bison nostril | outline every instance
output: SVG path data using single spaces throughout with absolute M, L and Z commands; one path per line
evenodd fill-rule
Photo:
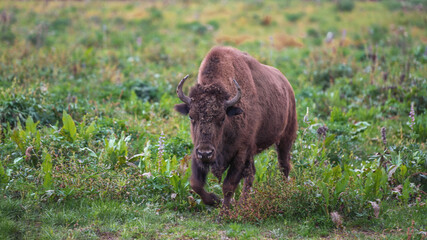
M 212 158 L 211 157 L 213 156 L 213 152 L 215 151 L 212 150 L 196 150 L 197 157 L 200 159 Z

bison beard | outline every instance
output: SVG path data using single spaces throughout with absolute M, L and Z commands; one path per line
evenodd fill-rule
M 203 61 L 199 70 L 198 81 L 192 88 L 188 97 L 183 93 L 182 87 L 188 76 L 181 80 L 177 88 L 178 97 L 185 103 L 175 105 L 175 110 L 184 115 L 189 115 L 191 122 L 191 134 L 194 146 L 192 157 L 192 174 L 190 182 L 191 187 L 202 199 L 206 205 L 219 205 L 220 200 L 215 194 L 206 192 L 204 187 L 209 169 L 220 181 L 227 168 L 228 172 L 223 184 L 224 207 L 229 207 L 231 199 L 240 181 L 244 178 L 241 201 L 245 199 L 252 185 L 255 173 L 254 160 L 254 155 L 275 144 L 277 148 L 280 170 L 287 178 L 291 167 L 290 160 L 290 150 L 296 137 L 297 121 L 294 92 L 286 77 L 277 69 L 260 63 L 246 53 L 230 47 L 214 47 L 207 55 Z

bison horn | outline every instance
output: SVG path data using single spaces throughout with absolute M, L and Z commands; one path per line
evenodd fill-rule
M 185 81 L 189 76 L 190 75 L 186 75 L 180 82 L 177 87 L 177 90 L 176 91 L 179 98 L 185 103 L 189 105 L 191 103 L 191 99 L 183 93 L 182 88 L 183 85 Z
M 232 106 L 234 105 L 240 100 L 241 96 L 241 90 L 239 85 L 235 79 L 233 79 L 233 81 L 236 87 L 237 91 L 237 92 L 236 96 L 231 99 L 226 101 L 225 103 L 225 107 L 227 108 Z

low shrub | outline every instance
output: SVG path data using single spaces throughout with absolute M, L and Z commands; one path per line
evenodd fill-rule
M 349 12 L 353 10 L 355 6 L 354 0 L 338 0 L 336 3 L 336 7 L 338 11 L 347 12 Z
M 289 13 L 285 15 L 286 19 L 290 22 L 296 22 L 302 18 L 304 15 L 305 17 L 305 13 L 301 12 L 297 12 L 299 13 Z
M 301 184 L 294 180 L 285 181 L 280 177 L 273 177 L 275 178 L 270 178 L 265 182 L 259 183 L 249 195 L 245 202 L 240 202 L 233 208 L 228 211 L 222 216 L 225 220 L 249 222 L 255 222 L 262 221 L 268 218 L 283 217 L 297 218 L 299 219 L 314 215 L 322 215 L 325 203 L 323 199 L 317 197 L 317 187 L 313 185 L 309 182 Z

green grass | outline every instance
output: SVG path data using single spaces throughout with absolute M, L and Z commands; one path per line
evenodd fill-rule
M 426 227 L 427 157 L 426 146 L 427 130 L 426 29 L 425 8 L 420 0 L 375 2 L 355 1 L 332 2 L 266 1 L 226 2 L 216 1 L 175 3 L 55 2 L 44 3 L 0 2 L 0 239 L 60 239 L 149 238 L 153 239 L 226 238 L 355 238 L 378 239 L 425 238 Z M 283 182 L 278 170 L 275 150 L 269 149 L 255 157 L 256 174 L 253 193 L 245 206 L 235 206 L 218 222 L 219 210 L 206 207 L 189 187 L 191 142 L 189 121 L 172 110 L 179 101 L 174 90 L 180 79 L 189 73 L 191 77 L 185 91 L 196 81 L 199 64 L 211 47 L 219 44 L 230 45 L 249 53 L 261 62 L 275 67 L 285 74 L 295 90 L 299 128 L 292 155 L 293 167 L 288 182 Z M 221 184 L 210 175 L 206 189 L 221 195 Z M 341 217 L 342 223 L 334 223 L 331 216 L 334 211 Z M 379 205 L 379 215 L 375 213 L 372 203 Z M 332 36 L 329 42 L 325 41 L 327 35 Z
M 404 209 L 393 205 L 393 210 L 383 214 L 383 217 L 369 221 L 369 227 L 364 227 L 367 223 L 355 222 L 347 228 L 332 231 L 328 228 L 320 226 L 312 218 L 296 219 L 277 218 L 258 223 L 217 222 L 213 214 L 205 211 L 201 212 L 188 211 L 179 212 L 163 209 L 159 206 L 151 205 L 143 206 L 115 201 L 98 201 L 76 200 L 59 204 L 51 204 L 41 203 L 37 205 L 30 202 L 4 199 L 0 201 L 0 207 L 2 220 L 0 226 L 2 239 L 12 238 L 46 239 L 61 239 L 65 238 L 88 239 L 96 239 L 106 237 L 125 239 L 140 238 L 173 239 L 192 238 L 297 238 L 334 237 L 357 238 L 362 237 L 370 239 L 383 238 L 400 239 L 407 236 L 407 228 L 411 228 L 411 220 L 421 221 L 422 214 L 426 214 L 425 208 L 418 208 Z M 414 225 L 415 229 L 420 226 Z

